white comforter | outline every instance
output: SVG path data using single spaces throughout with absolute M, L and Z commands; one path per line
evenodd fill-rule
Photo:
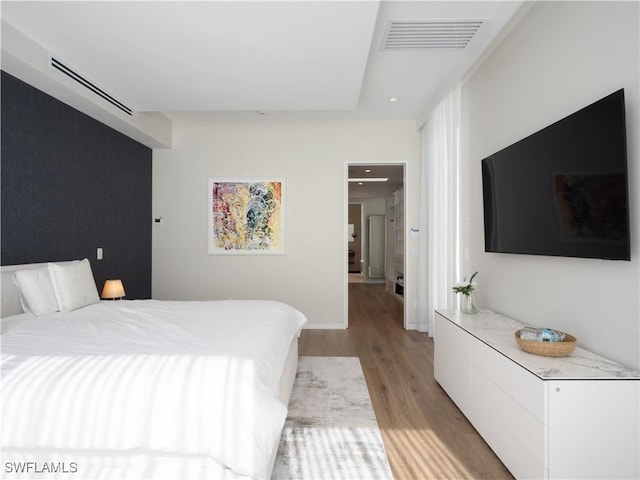
M 30 313 L 2 319 L 2 445 L 4 451 L 59 451 L 66 459 L 87 458 L 97 452 L 133 455 L 178 456 L 194 459 L 208 458 L 238 474 L 263 478 L 286 416 L 286 407 L 276 397 L 289 345 L 306 320 L 300 312 L 282 303 L 261 301 L 175 302 L 146 300 L 103 302 L 71 312 L 35 317 Z M 81 478 L 83 465 L 77 464 L 78 473 Z

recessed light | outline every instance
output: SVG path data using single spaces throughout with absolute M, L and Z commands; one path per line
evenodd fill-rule
M 364 169 L 365 173 L 370 173 L 371 171 L 371 169 L 365 169 L 365 171 Z
M 390 97 L 388 100 L 389 102 L 394 103 L 398 101 L 398 98 L 396 97 Z
M 367 182 L 384 182 L 388 181 L 388 177 L 369 177 L 365 178 L 349 178 L 348 181 L 351 182 L 360 182 L 358 183 Z

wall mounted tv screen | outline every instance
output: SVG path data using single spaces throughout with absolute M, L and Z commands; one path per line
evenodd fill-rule
M 485 251 L 492 252 L 622 260 L 630 260 L 629 218 L 624 90 L 622 89 L 482 160 L 485 243 Z

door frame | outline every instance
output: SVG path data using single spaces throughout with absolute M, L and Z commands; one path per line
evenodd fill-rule
M 395 165 L 403 167 L 403 200 L 405 224 L 405 245 L 403 258 L 404 280 L 403 317 L 403 324 L 405 331 L 408 327 L 409 323 L 409 306 L 414 304 L 413 293 L 410 283 L 406 277 L 414 277 L 408 274 L 408 257 L 407 253 L 408 237 L 408 231 L 407 222 L 409 207 L 407 203 L 408 193 L 407 175 L 408 161 L 348 161 L 344 163 L 343 172 L 343 208 L 342 217 L 343 231 L 342 238 L 346 240 L 348 233 L 349 186 L 349 165 Z M 343 325 L 345 329 L 349 327 L 348 312 L 349 308 L 348 299 L 348 291 L 349 287 L 348 274 L 348 246 L 343 247 L 342 261 L 343 267 Z M 385 271 L 385 290 L 387 283 L 387 274 Z M 365 213 L 361 210 L 361 219 Z

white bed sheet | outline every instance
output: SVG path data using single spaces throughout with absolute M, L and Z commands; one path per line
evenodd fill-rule
M 68 465 L 75 457 L 79 478 L 84 478 L 83 472 L 101 478 L 96 472 L 138 471 L 140 477 L 178 478 L 177 474 L 161 467 L 164 458 L 183 458 L 182 467 L 189 477 L 199 477 L 196 472 L 219 471 L 229 478 L 244 475 L 261 479 L 267 475 L 268 464 L 286 417 L 286 406 L 277 399 L 279 384 L 289 345 L 307 319 L 300 312 L 282 303 L 265 301 L 177 302 L 145 300 L 104 302 L 71 312 L 39 316 L 24 314 L 2 319 L 2 423 L 3 469 L 8 461 L 26 461 L 40 454 L 40 466 L 57 458 Z M 101 464 L 106 456 L 112 459 L 108 465 Z M 149 466 L 149 458 L 160 460 Z

